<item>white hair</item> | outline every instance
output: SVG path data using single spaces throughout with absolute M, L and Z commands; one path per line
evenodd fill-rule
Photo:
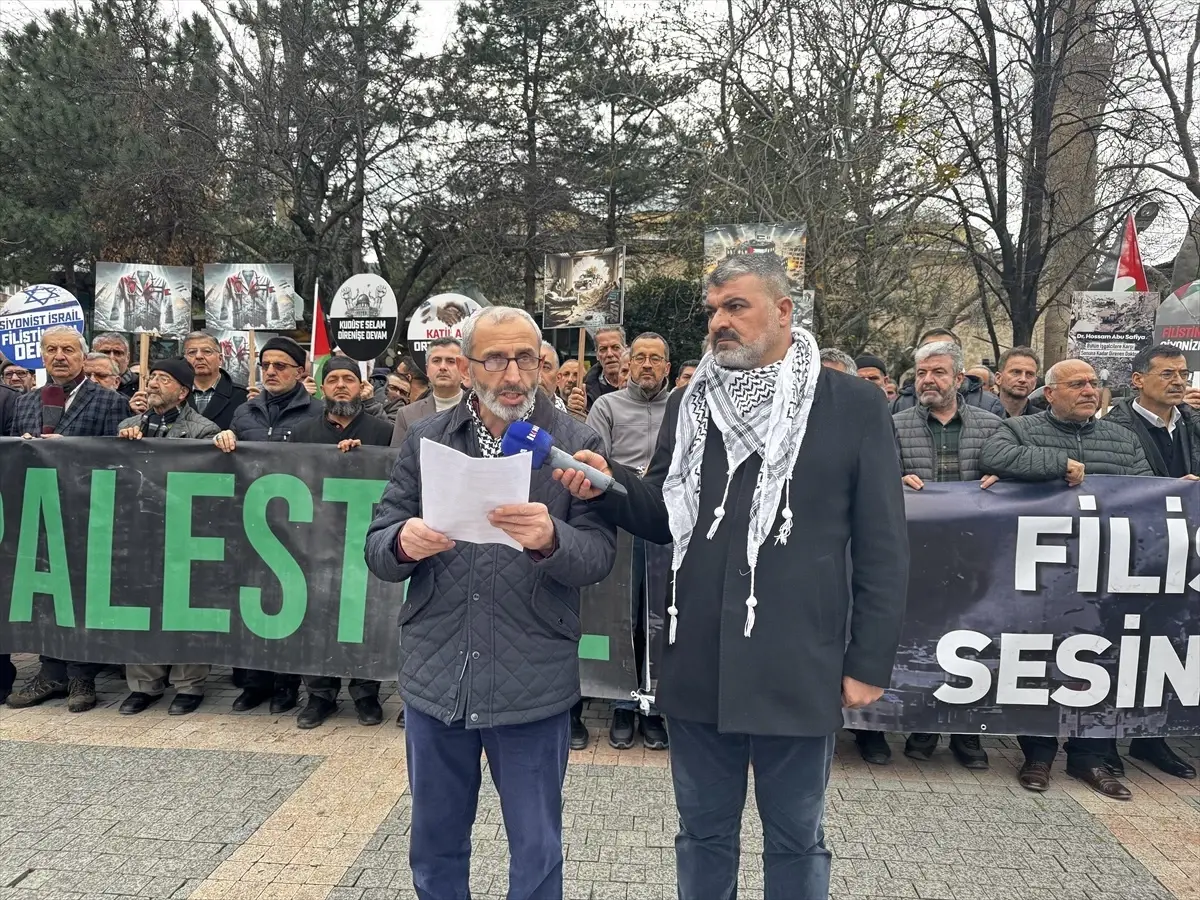
M 964 359 L 961 347 L 950 341 L 940 341 L 923 345 L 916 350 L 915 357 L 915 362 L 920 363 L 934 356 L 946 356 L 950 358 L 952 363 L 952 375 L 958 375 L 964 371 Z
M 40 340 L 40 348 L 44 352 L 47 339 L 70 336 L 77 340 L 82 353 L 86 355 L 89 351 L 88 343 L 81 333 L 72 327 L 63 325 L 56 325 L 48 328 L 42 333 Z
M 560 361 L 559 356 L 556 350 L 550 342 L 543 340 L 541 346 L 543 350 L 548 350 L 552 357 L 556 368 L 560 367 Z
M 506 322 L 521 321 L 527 324 L 533 331 L 536 337 L 535 341 L 540 345 L 542 339 L 541 330 L 530 314 L 524 310 L 516 307 L 493 306 L 480 309 L 475 312 L 464 322 L 462 332 L 462 349 L 464 356 L 471 356 L 473 351 L 474 330 L 481 323 L 501 324 Z

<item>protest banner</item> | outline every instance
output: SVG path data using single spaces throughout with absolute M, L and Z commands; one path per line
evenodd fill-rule
M 365 567 L 363 545 L 373 505 L 382 493 L 395 450 L 364 447 L 345 455 L 332 446 L 245 444 L 225 455 L 203 442 L 84 439 L 0 442 L 0 649 L 111 663 L 211 663 L 280 671 L 385 679 L 396 678 L 402 586 L 378 582 Z M 851 727 L 907 732 L 1132 736 L 1199 734 L 1200 726 L 1200 484 L 1168 479 L 1089 476 L 1081 489 L 1042 484 L 932 484 L 906 495 L 912 561 L 907 613 L 891 683 L 880 702 L 845 717 Z M 612 574 L 582 596 L 581 677 L 585 696 L 626 699 L 638 687 L 630 634 L 633 540 L 622 533 Z M 652 657 L 661 653 L 662 593 L 669 582 L 669 551 L 652 547 L 648 628 Z
M 1119 291 L 1077 291 L 1072 294 L 1071 319 L 1067 350 L 1069 357 L 1082 360 L 1091 365 L 1106 387 L 1129 386 L 1131 379 L 1131 361 L 1138 351 L 1151 344 L 1154 336 L 1156 310 L 1160 304 L 1157 292 Z
M 407 327 L 406 336 L 409 352 L 423 366 L 430 342 L 440 338 L 453 338 L 461 342 L 463 326 L 468 318 L 482 307 L 476 300 L 463 294 L 447 293 L 433 296 L 422 302 L 412 314 Z
M 294 291 L 293 266 L 286 264 L 237 263 L 233 264 L 205 264 L 204 270 L 205 321 L 207 329 L 229 331 L 286 330 L 295 328 L 297 318 Z
M 397 451 L 366 446 L 347 454 L 327 445 L 244 443 L 232 454 L 217 453 L 209 442 L 179 440 L 130 442 L 100 438 L 41 441 L 3 438 L 0 449 L 0 652 L 37 652 L 64 658 L 114 663 L 209 663 L 291 672 L 394 680 L 399 672 L 397 619 L 404 596 L 402 585 L 379 582 L 366 568 L 363 547 L 374 504 L 382 494 Z M 586 595 L 582 601 L 581 672 L 588 696 L 628 698 L 635 685 L 631 646 L 617 637 L 630 632 L 628 602 L 603 604 Z M 610 581 L 585 593 L 629 596 L 630 538 L 626 537 Z
M 184 338 L 191 330 L 191 303 L 192 271 L 190 267 L 98 262 L 96 268 L 94 330 L 152 334 Z
M 75 297 L 63 288 L 48 284 L 39 284 L 28 287 L 9 298 L 0 311 L 0 352 L 9 360 L 29 370 L 43 369 L 40 343 L 42 334 L 50 327 L 64 325 L 74 328 L 82 335 L 84 331 L 84 318 L 81 306 Z
M 398 314 L 396 297 L 389 284 L 380 276 L 372 274 L 358 274 L 347 279 L 334 294 L 330 308 L 328 337 L 331 344 L 354 360 L 368 362 L 383 354 L 389 347 L 397 329 Z

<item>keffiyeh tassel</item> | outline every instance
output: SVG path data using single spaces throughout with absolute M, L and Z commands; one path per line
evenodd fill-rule
M 750 594 L 745 602 L 747 609 L 747 614 L 744 629 L 744 637 L 750 638 L 755 622 L 755 609 L 757 605 L 757 600 L 755 592 L 756 564 L 752 564 L 750 572 Z
M 790 505 L 790 484 L 792 475 L 790 472 L 786 479 L 784 488 L 785 496 L 785 503 L 784 508 L 781 514 L 783 521 L 776 536 L 776 544 L 782 544 L 786 546 L 788 538 L 790 537 L 793 525 L 793 515 Z
M 676 604 L 676 590 L 677 568 L 672 573 L 672 595 L 671 604 L 667 611 L 669 616 L 669 623 L 668 644 L 675 644 L 677 626 L 678 612 Z
M 732 481 L 734 476 L 735 468 L 731 467 L 727 473 L 727 478 L 722 498 L 720 503 L 714 511 L 714 519 L 706 536 L 709 541 L 713 539 L 725 515 L 725 506 Z

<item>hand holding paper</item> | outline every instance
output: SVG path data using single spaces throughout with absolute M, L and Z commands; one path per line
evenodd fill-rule
M 528 507 L 532 459 L 529 454 L 492 458 L 473 458 L 429 439 L 421 439 L 421 466 L 422 518 L 424 525 L 451 540 L 478 544 L 499 543 L 519 551 L 524 549 L 521 542 L 491 520 L 490 515 L 502 507 Z M 524 527 L 519 525 L 520 533 L 526 534 Z

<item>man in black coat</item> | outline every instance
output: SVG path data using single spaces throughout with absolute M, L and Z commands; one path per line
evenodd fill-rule
M 224 452 L 235 452 L 238 441 L 260 441 L 283 442 L 294 441 L 297 430 L 322 413 L 322 405 L 307 392 L 303 382 L 307 352 L 291 339 L 277 335 L 265 342 L 258 357 L 263 374 L 264 391 L 237 408 L 228 429 L 221 431 L 214 439 L 214 444 Z M 270 698 L 270 712 L 274 715 L 283 714 L 297 705 L 300 681 L 299 675 L 235 669 L 235 684 L 239 679 L 243 689 L 232 705 L 233 711 L 249 711 Z
M 1128 428 L 1137 435 L 1155 476 L 1200 480 L 1200 414 L 1184 403 L 1190 376 L 1184 351 L 1174 345 L 1160 344 L 1143 349 L 1132 360 L 1132 382 L 1138 393 L 1138 398 L 1118 400 L 1105 417 L 1105 421 Z M 1165 773 L 1179 778 L 1192 779 L 1196 777 L 1196 768 L 1176 755 L 1164 738 L 1134 738 L 1130 744 L 1130 757 L 1152 764 Z M 1118 758 L 1112 763 L 1123 770 L 1123 765 Z
M 610 468 L 630 496 L 605 495 L 594 504 L 610 521 L 654 543 L 674 543 L 676 569 L 667 600 L 668 636 L 661 660 L 656 703 L 667 718 L 674 788 L 682 826 L 675 842 L 680 900 L 728 900 L 736 895 L 740 828 L 749 764 L 753 764 L 764 833 L 764 890 L 767 900 L 827 897 L 831 865 L 821 823 L 835 733 L 843 723 L 843 707 L 859 708 L 877 700 L 889 683 L 902 622 L 908 573 L 908 546 L 901 476 L 885 394 L 866 381 L 820 367 L 818 347 L 806 330 L 789 331 L 792 305 L 784 265 L 771 253 L 726 258 L 707 279 L 712 352 L 702 361 L 687 389 L 671 396 L 653 459 L 644 478 L 617 464 Z M 582 500 L 600 496 L 578 472 L 554 474 Z M 603 470 L 610 466 L 602 457 L 585 451 L 575 456 Z
M 223 430 L 230 428 L 235 411 L 247 400 L 247 389 L 233 383 L 229 375 L 220 365 L 222 358 L 219 344 L 213 336 L 203 331 L 189 333 L 184 342 L 184 357 L 194 370 L 194 388 L 188 395 L 188 405 Z
M 301 443 L 335 444 L 344 453 L 363 445 L 388 447 L 392 436 L 392 425 L 388 421 L 369 414 L 365 411 L 362 396 L 362 383 L 358 363 L 346 357 L 334 357 L 327 362 L 322 373 L 322 392 L 324 396 L 324 415 L 310 419 L 296 430 L 293 439 Z M 341 681 L 338 677 L 305 675 L 303 681 L 308 692 L 307 704 L 297 717 L 297 727 L 301 729 L 317 728 L 336 711 Z M 354 703 L 359 723 L 368 726 L 379 725 L 382 720 L 382 709 L 378 699 L 380 682 L 366 679 L 351 679 L 348 691 Z

